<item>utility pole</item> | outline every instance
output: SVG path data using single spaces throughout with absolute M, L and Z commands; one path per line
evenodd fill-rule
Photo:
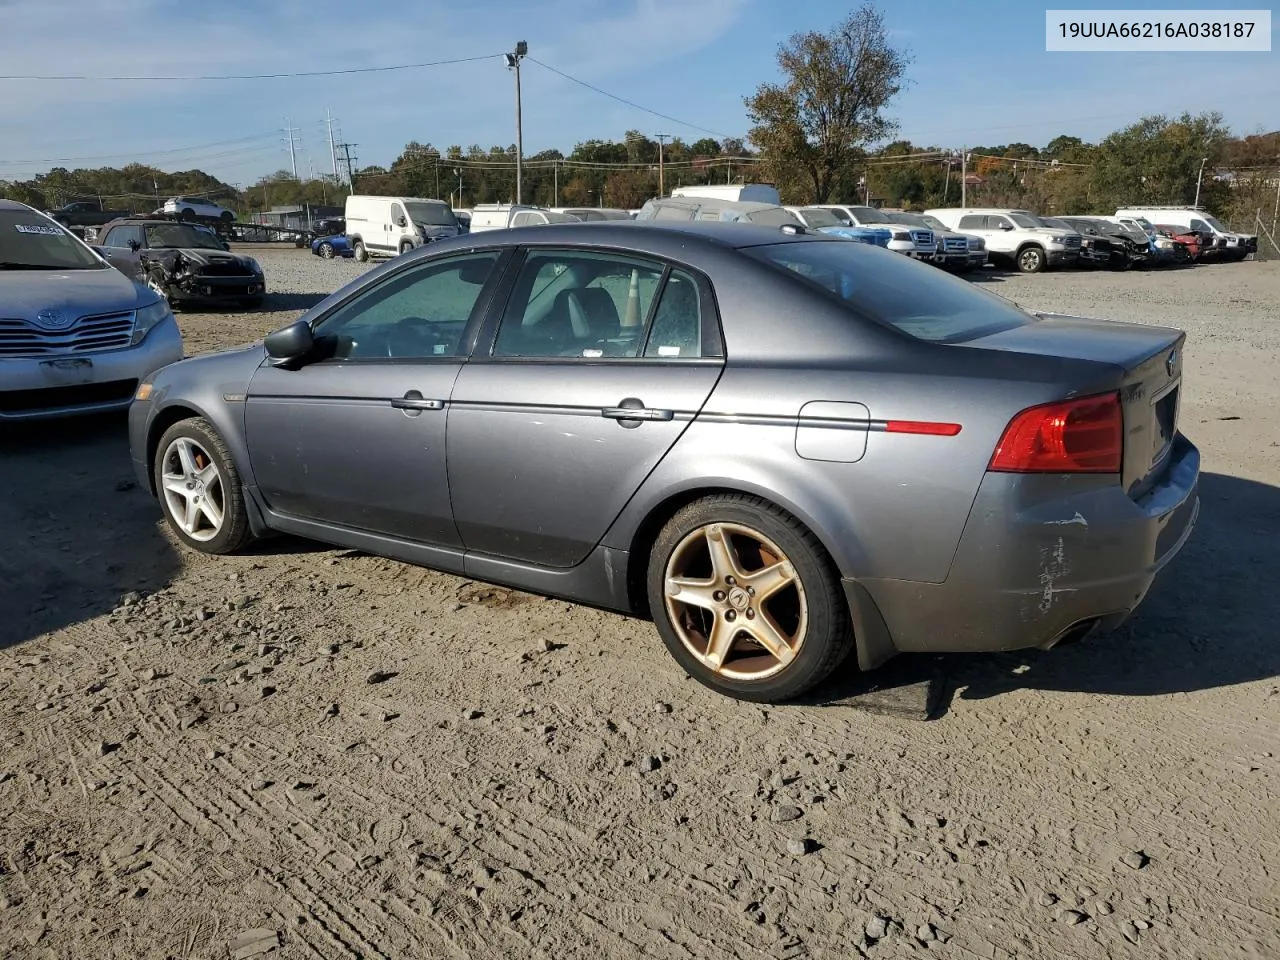
M 967 208 L 967 163 L 968 157 L 967 144 L 962 147 L 962 168 L 961 187 L 962 197 L 961 208 Z
M 516 186 L 515 203 L 522 203 L 522 116 L 521 93 L 520 62 L 527 53 L 528 47 L 527 42 L 522 40 L 517 43 L 513 52 L 505 54 L 506 66 L 513 71 L 515 76 L 516 110 Z
M 344 154 L 348 177 L 348 182 L 352 193 L 355 193 L 356 187 L 354 180 L 354 162 L 351 153 L 351 149 L 359 145 L 345 142 L 337 146 L 342 150 Z
M 296 153 L 295 146 L 299 139 L 294 135 L 298 133 L 300 128 L 289 126 L 289 120 L 286 116 L 286 126 L 285 130 L 286 136 L 285 141 L 288 145 L 291 161 L 292 174 L 294 179 L 298 180 Z
M 1197 178 L 1196 191 L 1194 205 L 1198 210 L 1199 207 L 1199 202 L 1203 172 L 1206 163 L 1208 158 L 1204 157 L 1201 162 Z
M 558 206 L 559 197 L 558 186 L 558 160 L 553 159 L 553 201 L 552 206 Z
M 333 175 L 337 180 L 338 174 L 338 166 L 336 144 L 334 136 L 334 121 L 331 116 L 330 109 L 326 106 L 326 122 L 328 134 L 328 139 L 331 150 L 331 155 Z
M 671 135 L 663 133 L 658 133 L 654 135 L 658 139 L 659 153 L 659 197 L 665 196 L 664 159 L 664 140 Z

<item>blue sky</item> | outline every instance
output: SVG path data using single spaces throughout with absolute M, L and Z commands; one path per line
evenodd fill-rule
M 581 140 L 619 138 L 628 129 L 682 136 L 744 135 L 748 125 L 741 99 L 762 81 L 777 79 L 776 45 L 794 31 L 828 28 L 856 4 L 856 0 L 449 0 L 220 0 L 205 4 L 165 0 L 0 0 L 0 74 L 168 75 L 264 73 L 377 66 L 499 54 L 524 38 L 532 57 L 607 91 L 684 122 L 661 119 L 582 88 L 527 60 L 522 70 L 525 150 L 570 149 Z M 457 65 L 343 77 L 231 81 L 107 82 L 0 80 L 0 178 L 17 179 L 41 172 L 65 157 L 64 166 L 113 166 L 137 159 L 168 169 L 202 168 L 230 182 L 248 185 L 260 175 L 288 166 L 285 119 L 300 130 L 300 173 L 331 168 L 323 117 L 328 107 L 362 164 L 390 162 L 410 138 L 438 146 L 514 142 L 513 79 L 499 59 Z M 915 56 L 910 86 L 889 108 L 905 137 L 918 144 L 957 146 L 1021 141 L 1041 145 L 1060 132 L 1094 140 L 1144 113 L 1219 110 L 1238 134 L 1280 128 L 1280 53 L 1069 54 L 1044 52 L 1044 3 L 903 0 L 882 6 L 894 40 Z M 1236 9 L 1259 5 L 1257 0 L 1129 3 L 1126 8 Z M 1054 8 L 1105 7 L 1056 0 Z

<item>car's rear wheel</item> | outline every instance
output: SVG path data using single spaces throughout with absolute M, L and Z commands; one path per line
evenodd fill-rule
M 358 240 L 353 245 L 354 257 L 360 262 L 367 262 L 369 259 L 368 251 L 362 241 Z
M 180 219 L 186 221 L 194 221 L 195 217 L 195 214 L 193 210 L 189 208 L 184 208 L 180 214 Z
M 234 216 L 232 212 L 228 211 L 223 211 L 219 216 L 220 220 L 225 224 L 230 224 L 234 222 Z
M 650 609 L 659 632 L 672 655 L 690 675 L 711 689 L 745 701 L 776 702 L 796 697 L 823 681 L 846 658 L 853 646 L 848 610 L 834 567 L 820 543 L 803 525 L 772 504 L 746 495 L 720 495 L 699 500 L 679 510 L 661 531 L 651 552 L 647 582 Z
M 318 252 L 321 257 L 327 259 L 332 259 L 335 255 L 335 249 L 332 243 L 326 241 L 320 244 L 318 248 Z
M 175 423 L 162 436 L 157 446 L 153 470 L 154 480 L 166 519 L 177 536 L 190 547 L 208 554 L 227 554 L 241 549 L 253 539 L 236 466 L 222 438 L 208 421 L 202 418 L 193 418 Z

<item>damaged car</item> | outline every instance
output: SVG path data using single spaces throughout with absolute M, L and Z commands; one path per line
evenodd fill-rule
M 235 303 L 251 306 L 261 303 L 265 290 L 265 279 L 262 267 L 254 258 L 231 253 L 228 244 L 207 228 L 194 224 L 133 218 L 115 221 L 104 227 L 98 245 L 106 258 L 122 272 L 136 274 L 145 284 L 172 304 L 199 302 Z

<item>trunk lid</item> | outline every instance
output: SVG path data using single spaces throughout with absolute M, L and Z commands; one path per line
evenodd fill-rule
M 1124 371 L 1118 385 L 1124 417 L 1124 450 L 1121 482 L 1130 496 L 1138 499 L 1155 483 L 1166 465 L 1178 425 L 1184 332 L 1173 328 L 1075 317 L 1057 314 L 1039 314 L 1040 321 L 972 341 L 971 346 L 1111 364 Z

